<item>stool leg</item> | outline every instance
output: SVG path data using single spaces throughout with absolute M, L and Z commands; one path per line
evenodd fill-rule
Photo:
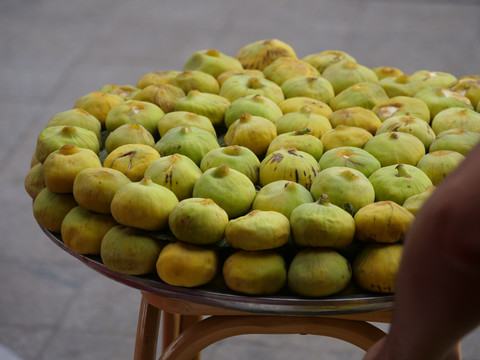
M 163 320 L 162 335 L 162 350 L 164 351 L 182 332 L 202 319 L 202 316 L 196 316 L 182 315 L 164 312 Z M 200 360 L 200 354 L 196 354 L 191 360 Z
M 160 310 L 152 305 L 142 296 L 138 321 L 134 355 L 134 360 L 154 360 L 156 357 L 156 349 L 158 336 L 160 316 Z

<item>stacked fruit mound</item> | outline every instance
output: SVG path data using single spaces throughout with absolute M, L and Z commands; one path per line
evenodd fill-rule
M 480 75 L 458 78 L 449 73 L 421 70 L 409 75 L 393 67 L 368 68 L 343 51 L 325 51 L 298 58 L 291 46 L 277 39 L 247 43 L 234 58 L 214 49 L 195 52 L 184 64 L 182 71 L 155 71 L 142 76 L 135 85 L 108 85 L 78 98 L 72 109 L 53 115 L 40 135 L 24 187 L 33 199 L 33 214 L 40 225 L 61 237 L 68 248 L 80 254 L 99 257 L 108 269 L 124 274 L 153 277 L 159 281 L 179 287 L 216 287 L 221 290 L 250 295 L 289 294 L 300 297 L 323 297 L 352 289 L 393 294 L 404 237 L 421 206 L 439 184 L 464 158 L 480 138 Z

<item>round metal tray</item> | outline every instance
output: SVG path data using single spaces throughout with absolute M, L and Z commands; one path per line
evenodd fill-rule
M 169 285 L 161 281 L 157 276 L 136 276 L 121 274 L 104 267 L 99 256 L 87 256 L 79 254 L 69 249 L 62 240 L 60 234 L 53 233 L 41 226 L 40 227 L 49 239 L 63 250 L 94 270 L 107 277 L 131 287 L 147 292 L 174 299 L 188 301 L 237 311 L 275 315 L 298 315 L 303 316 L 326 315 L 335 315 L 361 313 L 374 311 L 389 310 L 393 308 L 394 295 L 387 295 L 361 292 L 357 289 L 353 290 L 348 290 L 344 293 L 322 298 L 311 299 L 295 297 L 290 295 L 255 296 L 242 295 L 225 290 L 206 286 L 198 288 L 186 288 Z

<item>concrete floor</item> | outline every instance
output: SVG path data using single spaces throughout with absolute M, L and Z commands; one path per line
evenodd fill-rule
M 31 200 L 24 190 L 23 183 L 36 142 L 36 137 L 51 116 L 72 107 L 77 98 L 106 84 L 135 84 L 139 77 L 153 70 L 180 70 L 190 55 L 197 50 L 211 48 L 233 55 L 245 44 L 259 39 L 278 38 L 292 45 L 299 56 L 326 50 L 343 50 L 354 56 L 358 62 L 370 67 L 395 66 L 409 73 L 423 69 L 445 71 L 460 76 L 480 73 L 480 4 L 479 0 L 433 1 L 423 0 L 399 2 L 384 0 L 299 0 L 295 1 L 251 0 L 242 1 L 218 0 L 195 1 L 115 0 L 1 0 L 0 5 L 0 184 L 0 227 L 2 234 L 0 245 L 0 356 L 1 360 L 75 360 L 132 359 L 140 295 L 138 291 L 103 277 L 54 246 L 39 229 L 32 215 Z M 203 354 L 205 359 L 361 359 L 363 351 L 340 341 L 312 336 L 242 336 L 225 340 L 206 349 Z M 480 330 L 466 337 L 463 346 L 464 360 L 480 359 Z

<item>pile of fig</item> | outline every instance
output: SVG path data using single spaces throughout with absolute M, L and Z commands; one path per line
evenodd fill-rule
M 33 215 L 40 225 L 59 236 L 71 251 L 100 259 L 107 268 L 122 274 L 149 277 L 177 287 L 200 287 L 254 296 L 278 294 L 312 298 L 364 292 L 393 293 L 405 236 L 425 201 L 480 140 L 480 74 L 458 78 L 446 72 L 422 70 L 409 74 L 392 67 L 369 68 L 344 51 L 325 50 L 299 57 L 291 46 L 275 38 L 247 44 L 233 57 L 211 48 L 193 53 L 178 70 L 163 69 L 145 74 L 133 85 L 108 84 L 77 99 L 72 108 L 52 116 L 39 135 L 24 187 L 33 200 Z

